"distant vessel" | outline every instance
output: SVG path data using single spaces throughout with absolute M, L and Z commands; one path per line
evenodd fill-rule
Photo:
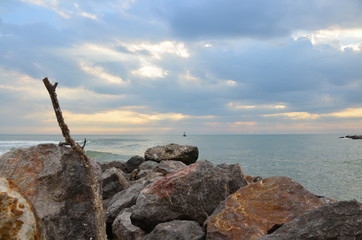
M 184 137 L 186 137 L 186 133 L 184 131 L 183 136 Z

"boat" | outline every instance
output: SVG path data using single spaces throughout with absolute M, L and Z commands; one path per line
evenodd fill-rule
M 183 137 L 186 137 L 187 136 L 185 132 L 183 133 Z

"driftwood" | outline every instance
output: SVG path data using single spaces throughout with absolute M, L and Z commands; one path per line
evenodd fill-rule
M 44 78 L 43 82 L 49 93 L 53 106 L 57 120 L 63 136 L 65 139 L 65 143 L 60 143 L 60 145 L 70 145 L 73 150 L 77 152 L 85 168 L 90 179 L 91 185 L 94 195 L 94 210 L 96 211 L 97 221 L 97 226 L 99 229 L 97 239 L 100 240 L 105 240 L 106 238 L 105 224 L 103 208 L 102 199 L 100 192 L 100 187 L 97 174 L 93 166 L 91 165 L 90 160 L 86 154 L 85 155 L 84 147 L 86 143 L 86 138 L 82 147 L 70 136 L 70 131 L 64 120 L 60 106 L 58 101 L 56 92 L 57 82 L 53 84 L 46 78 Z

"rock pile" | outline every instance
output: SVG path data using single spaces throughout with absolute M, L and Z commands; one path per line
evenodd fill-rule
M 264 179 L 246 175 L 238 164 L 225 164 L 215 165 L 207 161 L 197 161 L 198 151 L 197 147 L 171 144 L 166 146 L 147 149 L 144 157 L 134 156 L 126 162 L 117 161 L 106 163 L 99 163 L 99 175 L 103 181 L 102 188 L 104 213 L 106 221 L 108 239 L 123 240 L 172 240 L 176 239 L 187 240 L 195 240 L 274 239 L 362 239 L 362 205 L 355 201 L 340 202 L 315 196 L 292 179 L 284 177 L 273 177 Z M 94 213 L 89 205 L 92 201 L 87 180 L 81 166 L 77 165 L 77 158 L 70 149 L 53 145 L 39 145 L 31 148 L 12 151 L 0 157 L 0 176 L 13 180 L 19 187 L 20 191 L 32 204 L 46 239 L 93 239 L 98 228 L 91 223 Z

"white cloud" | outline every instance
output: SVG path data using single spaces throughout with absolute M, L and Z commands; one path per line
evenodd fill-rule
M 191 85 L 193 86 L 202 84 L 201 83 L 201 79 L 192 75 L 190 72 L 191 71 L 186 71 L 186 73 L 184 74 L 179 74 L 178 79 L 179 77 L 179 83 L 182 85 Z
M 139 76 L 153 79 L 158 78 L 163 78 L 167 76 L 168 75 L 167 71 L 157 66 L 153 65 L 143 65 L 142 67 L 136 70 L 131 71 L 132 74 L 137 75 Z
M 258 105 L 251 105 L 245 104 L 238 102 L 229 102 L 227 106 L 231 109 L 234 110 L 243 110 L 254 109 L 283 109 L 287 108 L 287 106 L 283 104 L 270 104 L 262 105 L 264 104 Z
M 99 66 L 94 66 L 85 62 L 86 61 L 80 61 L 80 63 L 79 64 L 82 70 L 87 73 L 97 77 L 100 79 L 104 80 L 106 83 L 111 84 L 116 84 L 120 85 L 128 83 L 121 78 L 122 77 L 116 76 L 106 72 L 104 68 Z
M 157 43 L 151 44 L 153 43 L 146 42 L 135 44 L 131 43 L 133 44 L 123 42 L 119 42 L 118 44 L 127 48 L 130 52 L 134 52 L 134 53 L 143 51 L 147 51 L 151 53 L 151 54 L 154 58 L 161 59 L 163 54 L 173 54 L 180 57 L 185 58 L 191 57 L 190 56 L 190 54 L 188 50 L 185 46 L 183 42 L 169 41 L 162 41 L 164 42 Z
M 304 31 L 297 31 L 292 34 L 293 39 L 296 40 L 302 37 L 310 39 L 311 43 L 314 45 L 327 44 L 340 50 L 343 51 L 346 49 L 351 49 L 354 51 L 362 51 L 362 28 L 349 29 L 331 28 L 329 29 L 323 29 L 315 31 L 310 32 Z

